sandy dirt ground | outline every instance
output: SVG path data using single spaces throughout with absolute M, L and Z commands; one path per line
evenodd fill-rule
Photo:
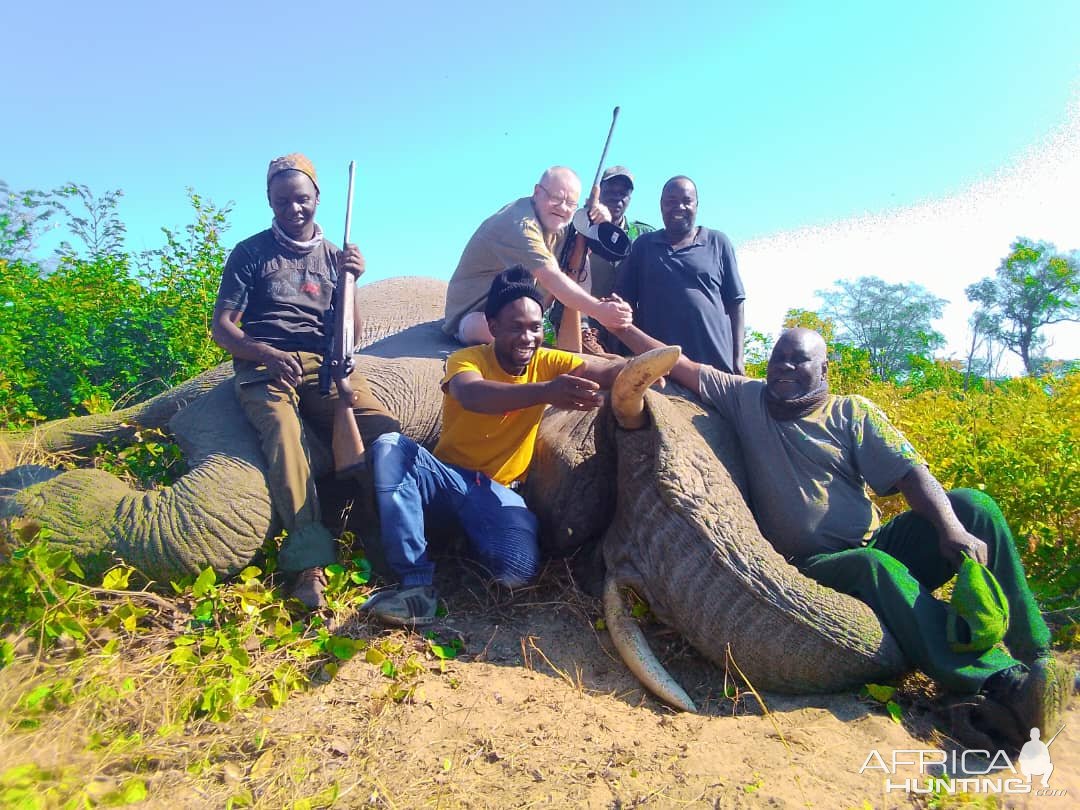
M 327 755 L 312 760 L 314 770 L 329 769 L 342 790 L 335 806 L 454 807 L 500 808 L 519 807 L 806 807 L 851 808 L 1009 806 L 1045 808 L 1076 807 L 1080 794 L 1080 712 L 1074 704 L 1065 719 L 1066 726 L 1050 750 L 1056 768 L 1048 783 L 1054 795 L 1008 794 L 986 803 L 986 794 L 919 796 L 886 785 L 920 777 L 917 768 L 900 766 L 892 776 L 883 771 L 896 759 L 913 759 L 913 752 L 929 749 L 963 753 L 936 725 L 924 687 L 912 680 L 901 688 L 902 723 L 893 722 L 880 705 L 850 694 L 806 697 L 763 694 L 763 706 L 747 688 L 730 680 L 725 698 L 725 673 L 693 652 L 679 638 L 654 624 L 648 628 L 654 649 L 702 709 L 699 715 L 674 713 L 646 694 L 620 661 L 605 631 L 595 629 L 601 605 L 573 590 L 566 567 L 553 562 L 538 586 L 512 595 L 493 592 L 460 566 L 439 575 L 448 613 L 433 629 L 443 639 L 459 637 L 465 652 L 441 671 L 432 657 L 411 702 L 380 700 L 388 682 L 378 669 L 358 658 L 344 664 L 334 681 L 294 699 L 267 720 L 271 734 L 304 736 Z M 360 617 L 350 617 L 340 630 L 360 638 L 395 637 L 423 653 L 427 645 L 416 635 L 382 629 Z M 1022 774 L 997 770 L 990 778 L 1025 780 Z M 986 767 L 985 759 L 969 757 L 970 771 Z M 875 750 L 882 760 L 864 768 Z

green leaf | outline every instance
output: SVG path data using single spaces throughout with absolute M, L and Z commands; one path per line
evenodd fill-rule
M 333 635 L 329 637 L 325 646 L 326 650 L 336 658 L 343 661 L 349 660 L 359 651 L 366 647 L 366 642 L 345 637 Z
M 866 684 L 864 687 L 868 696 L 880 703 L 885 703 L 891 700 L 896 691 L 895 687 L 877 684 Z
M 460 653 L 464 651 L 464 645 L 460 638 L 453 638 L 448 644 L 440 644 L 432 639 L 428 639 L 428 644 L 429 648 L 436 657 L 444 660 L 455 659 Z
M 885 705 L 888 713 L 890 717 L 895 723 L 900 724 L 902 721 L 902 711 L 900 706 L 895 701 L 889 700 Z
M 134 569 L 124 566 L 117 566 L 106 572 L 102 580 L 102 587 L 108 590 L 127 590 L 129 583 L 129 579 Z
M 635 618 L 641 619 L 649 614 L 649 606 L 644 602 L 638 600 L 633 606 L 631 610 L 631 615 Z
M 15 650 L 14 645 L 9 641 L 5 639 L 0 640 L 0 669 L 12 663 L 15 655 Z
M 257 566 L 248 566 L 239 573 L 239 578 L 244 584 L 248 584 L 261 576 L 262 572 Z
M 195 598 L 200 599 L 207 595 L 212 589 L 216 582 L 216 575 L 212 568 L 208 567 L 199 574 L 192 586 L 192 593 Z
M 146 784 L 142 779 L 136 778 L 131 778 L 123 783 L 120 788 L 116 793 L 116 800 L 108 803 L 118 805 L 123 805 L 132 804 L 143 801 L 148 797 L 148 792 Z

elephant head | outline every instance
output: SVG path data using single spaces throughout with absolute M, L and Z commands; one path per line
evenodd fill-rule
M 633 671 L 665 701 L 688 710 L 693 704 L 656 663 L 637 629 L 619 610 L 618 587 L 633 587 L 649 604 L 655 614 L 683 634 L 700 652 L 722 666 L 729 652 L 747 678 L 760 688 L 782 691 L 833 691 L 905 669 L 895 643 L 865 604 L 811 582 L 774 552 L 761 535 L 746 504 L 738 442 L 724 421 L 687 397 L 645 391 L 659 372 L 650 361 L 639 361 L 621 377 L 612 398 L 616 406 L 586 413 L 549 410 L 541 425 L 525 497 L 540 518 L 543 543 L 551 553 L 569 553 L 589 541 L 599 541 L 608 572 L 605 607 L 615 643 Z M 234 398 L 229 366 L 220 366 L 140 406 L 112 414 L 51 422 L 28 435 L 0 437 L 9 453 L 34 442 L 49 449 L 89 448 L 139 427 L 167 426 L 181 445 L 191 468 L 173 487 L 138 493 L 100 470 L 75 470 L 35 483 L 24 469 L 0 478 L 0 485 L 12 488 L 0 501 L 0 510 L 49 526 L 53 542 L 73 548 L 94 569 L 116 556 L 160 580 L 212 566 L 224 575 L 240 570 L 276 530 L 259 445 Z M 443 356 L 454 349 L 435 322 L 409 326 L 439 316 L 446 284 L 428 279 L 403 278 L 361 287 L 369 341 L 358 362 L 377 397 L 401 420 L 403 432 L 430 446 L 438 436 Z M 314 442 L 313 463 L 316 473 L 329 470 L 328 453 Z

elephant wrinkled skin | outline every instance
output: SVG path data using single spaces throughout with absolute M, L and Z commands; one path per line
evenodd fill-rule
M 525 497 L 540 517 L 544 546 L 563 555 L 599 538 L 609 577 L 609 596 L 618 585 L 632 587 L 660 618 L 681 632 L 700 652 L 722 667 L 730 656 L 755 687 L 786 692 L 832 692 L 902 672 L 906 666 L 893 639 L 865 604 L 814 583 L 785 562 L 761 535 L 744 499 L 743 470 L 736 437 L 724 421 L 689 398 L 649 391 L 644 396 L 644 429 L 619 428 L 609 408 L 587 413 L 550 410 L 542 422 Z M 25 466 L 0 476 L 0 515 L 17 515 L 50 528 L 52 542 L 72 548 L 91 570 L 100 571 L 117 556 L 159 581 L 212 566 L 224 575 L 240 571 L 276 531 L 259 444 L 233 395 L 230 365 L 224 364 L 141 405 L 111 414 L 50 422 L 30 434 L 0 437 L 0 460 L 29 445 L 66 450 L 84 449 L 129 435 L 135 425 L 168 427 L 182 448 L 191 469 L 174 486 L 143 493 L 98 470 L 77 470 L 57 474 Z M 446 284 L 429 279 L 401 278 L 360 287 L 370 344 L 357 360 L 378 399 L 401 419 L 403 432 L 430 447 L 438 436 L 441 395 L 439 388 L 445 354 L 454 349 L 437 326 Z M 631 668 L 668 701 L 680 706 L 648 674 L 660 668 L 639 659 L 638 637 L 623 636 L 621 623 L 612 630 Z M 313 440 L 313 466 L 317 474 L 330 471 L 329 453 Z

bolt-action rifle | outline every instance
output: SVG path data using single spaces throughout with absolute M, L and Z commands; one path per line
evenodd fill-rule
M 353 357 L 356 341 L 354 324 L 356 282 L 346 270 L 339 268 L 334 292 L 325 319 L 327 345 L 319 375 L 319 388 L 322 398 L 331 397 L 331 382 L 337 387 L 337 397 L 334 404 L 332 447 L 335 473 L 340 477 L 356 472 L 365 466 L 365 447 L 353 413 L 355 394 L 350 383 L 350 376 L 355 366 Z M 342 249 L 348 244 L 350 236 L 355 166 L 355 161 L 350 161 L 348 172 L 348 186 L 344 237 Z
M 612 223 L 591 223 L 587 212 L 599 199 L 600 181 L 608 150 L 620 109 L 617 105 L 613 111 L 611 123 L 591 190 L 585 206 L 576 212 L 572 221 L 572 239 L 568 240 L 559 261 L 564 273 L 579 284 L 584 282 L 587 272 L 587 260 L 591 247 L 613 261 L 624 258 L 629 247 L 629 238 Z M 582 352 L 581 312 L 566 305 L 558 329 L 557 348 L 578 353 Z

